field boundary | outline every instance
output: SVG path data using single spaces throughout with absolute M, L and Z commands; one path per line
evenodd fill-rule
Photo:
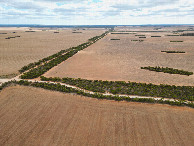
M 44 81 L 26 80 L 21 80 L 19 81 L 14 81 L 6 82 L 3 86 L 3 88 L 0 88 L 0 90 L 11 85 L 18 85 L 29 86 L 46 89 L 48 90 L 61 92 L 66 93 L 75 93 L 75 94 L 93 98 L 102 99 L 112 100 L 119 101 L 136 102 L 151 103 L 166 104 L 180 106 L 187 106 L 193 108 L 194 108 L 194 103 L 192 102 L 179 100 L 162 98 L 146 97 L 135 96 L 121 95 L 117 94 L 117 95 L 106 93 L 103 94 L 85 90 L 62 83 L 48 82 Z

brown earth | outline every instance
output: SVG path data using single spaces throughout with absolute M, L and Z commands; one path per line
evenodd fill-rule
M 166 105 L 150 104 L 119 102 L 103 100 L 99 100 L 75 95 L 50 91 L 38 88 L 17 86 L 9 87 L 0 92 L 0 146 L 11 145 L 17 146 L 18 145 L 27 146 L 32 145 L 36 146 L 41 145 L 89 145 L 151 145 L 171 145 L 191 146 L 194 142 L 194 110 L 186 107 L 175 107 Z
M 168 27 L 170 26 L 165 27 L 159 26 L 145 26 L 147 27 L 143 26 L 116 26 L 115 29 L 117 31 L 168 31 L 166 32 L 170 31 L 169 32 L 173 31 L 182 30 L 187 30 L 188 32 L 188 29 L 192 30 L 190 29 L 194 30 L 194 25 L 189 25 L 191 26 L 185 25 L 181 25 L 183 26 L 174 26 Z
M 173 32 L 163 32 L 145 33 L 139 32 L 136 34 L 110 34 L 105 37 L 89 47 L 78 53 L 66 61 L 62 63 L 56 67 L 45 73 L 45 76 L 50 77 L 64 77 L 83 78 L 87 79 L 110 80 L 119 80 L 150 83 L 159 84 L 182 85 L 187 85 L 194 86 L 194 75 L 189 76 L 174 74 L 161 73 L 145 70 L 140 69 L 141 67 L 150 66 L 170 67 L 172 68 L 181 69 L 194 72 L 194 37 L 176 36 L 165 36 Z M 162 53 L 163 49 L 165 52 L 166 50 L 185 51 L 185 54 L 172 54 Z M 134 35 L 145 35 L 148 38 L 142 39 Z M 159 35 L 163 37 L 156 38 L 150 37 L 154 35 Z M 144 40 L 144 42 L 134 42 L 130 40 L 140 40 Z M 113 38 L 117 38 L 121 40 L 109 40 Z M 171 42 L 169 41 L 185 41 L 183 42 Z
M 101 35 L 105 30 L 106 29 L 84 29 L 76 30 L 78 32 L 83 32 L 81 33 L 71 33 L 75 30 L 70 29 L 60 29 L 58 34 L 53 32 L 58 30 L 52 30 L 48 28 L 0 28 L 0 33 L 8 33 L 6 34 L 0 34 L 0 76 L 4 75 L 15 74 L 22 67 L 30 63 L 32 63 L 46 57 L 65 49 L 79 45 L 87 41 L 88 39 L 93 37 L 97 35 Z M 17 36 L 21 36 L 19 37 L 9 39 L 5 39 L 5 38 L 10 37 L 14 37 Z M 32 31 L 37 31 L 35 32 L 24 32 L 29 30 Z M 12 33 L 15 32 L 17 33 Z

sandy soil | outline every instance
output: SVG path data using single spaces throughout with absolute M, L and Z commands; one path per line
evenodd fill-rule
M 47 72 L 44 76 L 51 77 L 65 77 L 84 78 L 88 79 L 109 80 L 120 80 L 149 83 L 160 84 L 183 85 L 194 85 L 194 75 L 188 76 L 170 74 L 153 72 L 145 70 L 140 69 L 141 67 L 148 66 L 159 66 L 176 68 L 194 72 L 194 37 L 170 36 L 165 36 L 168 34 L 173 34 L 169 32 L 165 32 L 143 33 L 139 32 L 136 34 L 110 34 L 86 49 L 78 53 L 68 60 Z M 162 53 L 163 50 L 185 51 L 185 54 L 172 54 Z M 134 35 L 146 35 L 147 38 L 142 42 L 133 42 L 130 40 L 136 40 L 140 38 Z M 150 37 L 154 35 L 159 35 L 163 37 L 156 38 Z M 179 43 L 169 42 L 171 41 L 185 41 Z M 109 40 L 112 38 L 117 38 L 121 40 Z
M 115 27 L 115 30 L 118 31 L 170 31 L 168 32 L 172 31 L 183 30 L 188 30 L 188 29 L 192 30 L 190 29 L 194 30 L 194 25 L 188 25 L 190 26 L 186 25 L 181 25 L 183 26 L 169 26 L 171 27 L 167 26 L 166 27 L 160 26 L 145 26 L 147 27 L 143 26 L 119 26 Z
M 60 29 L 59 32 L 61 33 L 55 33 L 53 32 L 57 30 L 49 30 L 49 28 L 0 28 L 0 33 L 8 33 L 6 34 L 0 34 L 0 76 L 3 75 L 12 74 L 17 73 L 18 70 L 25 65 L 32 63 L 38 60 L 53 54 L 61 50 L 67 49 L 70 47 L 76 46 L 85 42 L 90 38 L 101 34 L 106 30 L 102 29 L 88 29 L 82 30 L 84 29 L 77 30 L 75 30 L 83 33 L 72 33 L 73 29 Z M 9 39 L 5 39 L 5 38 L 10 37 L 14 37 L 17 36 L 21 36 L 19 37 Z M 29 30 L 33 31 L 37 31 L 35 32 L 24 32 Z M 15 32 L 17 33 L 12 33 Z
M 15 145 L 13 146 L 22 145 L 35 145 L 33 146 L 42 145 L 114 145 L 172 145 L 191 146 L 194 142 L 194 110 L 186 107 L 176 107 L 165 105 L 119 102 L 93 99 L 75 95 L 59 93 L 37 88 L 29 87 L 16 86 L 12 87 L 9 87 L 0 92 L 0 145 Z

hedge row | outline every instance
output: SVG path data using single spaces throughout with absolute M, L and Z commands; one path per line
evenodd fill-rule
M 112 40 L 121 40 L 119 39 L 109 39 Z
M 96 93 L 96 94 L 85 93 L 85 92 L 79 90 L 64 86 L 64 85 L 49 83 L 30 82 L 29 81 L 22 80 L 20 81 L 13 81 L 11 82 L 20 85 L 36 87 L 45 89 L 54 91 L 58 91 L 68 93 L 76 93 L 76 94 L 88 97 L 100 99 L 105 99 L 109 100 L 122 101 L 135 102 L 152 103 L 166 104 L 180 106 L 186 106 L 194 108 L 194 104 L 192 103 L 186 103 L 183 101 L 179 100 L 175 101 L 171 101 L 167 100 L 165 101 L 161 99 L 162 100 L 155 100 L 152 98 L 132 98 L 125 96 L 121 97 L 119 96 L 105 95 Z
M 179 35 L 165 35 L 168 36 L 181 36 Z
M 150 36 L 153 37 L 162 37 L 160 36 Z
M 110 33 L 113 34 L 131 34 L 129 33 Z
M 186 53 L 183 51 L 162 51 L 160 52 L 172 53 Z
M 90 91 L 103 93 L 108 92 L 114 94 L 124 94 L 131 95 L 148 96 L 155 97 L 172 98 L 184 100 L 194 101 L 194 87 L 192 86 L 184 86 L 164 85 L 162 84 L 158 85 L 142 83 L 131 82 L 119 81 L 112 81 L 92 80 L 82 79 L 78 78 L 78 79 L 71 78 L 65 77 L 67 78 L 57 78 L 59 77 L 51 78 L 53 77 L 47 78 L 41 75 L 41 80 L 43 81 L 47 81 L 60 82 L 75 86 Z
M 179 36 L 194 36 L 194 33 L 184 33 Z
M 172 74 L 189 75 L 187 76 L 192 75 L 193 75 L 193 72 L 192 72 L 181 70 L 176 69 L 165 67 L 166 68 L 157 66 L 156 67 L 152 67 L 148 66 L 149 67 L 141 67 L 141 69 L 144 69 L 152 71 L 161 72 Z
M 184 42 L 182 41 L 169 41 L 172 42 Z
M 145 40 L 130 40 L 132 41 L 136 41 L 143 42 Z
M 23 70 L 21 71 L 26 70 L 30 68 L 33 68 L 33 69 L 30 70 L 22 75 L 21 76 L 22 79 L 31 79 L 36 78 L 43 74 L 49 70 L 53 67 L 57 65 L 71 57 L 79 51 L 84 49 L 101 38 L 105 36 L 108 32 L 106 32 L 102 34 L 102 35 L 91 38 L 88 42 L 80 45 L 76 47 L 71 48 L 67 50 L 62 50 L 59 52 L 53 55 L 43 59 L 38 62 L 30 64 L 26 67 L 23 67 Z M 36 68 L 34 68 L 32 67 L 38 66 L 36 65 L 40 65 Z M 67 52 L 66 54 L 62 55 L 62 54 L 66 52 Z M 48 62 L 45 62 L 49 60 L 52 60 Z M 44 62 L 44 64 L 40 64 Z

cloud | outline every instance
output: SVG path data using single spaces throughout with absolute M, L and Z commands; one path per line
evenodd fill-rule
M 96 21 L 100 22 L 104 21 L 109 20 L 110 23 L 115 22 L 116 24 L 119 20 L 126 19 L 126 22 L 132 22 L 129 20 L 138 20 L 138 22 L 147 22 L 147 17 L 151 18 L 156 16 L 161 18 L 162 21 L 166 17 L 182 17 L 182 19 L 190 17 L 194 14 L 194 1 L 188 0 L 127 0 L 82 0 L 24 0 L 0 0 L 0 17 L 5 19 L 9 17 L 22 18 L 27 20 L 30 19 L 39 19 L 45 20 L 46 23 L 51 22 L 58 19 L 61 22 L 65 23 L 63 19 L 69 20 L 68 22 L 76 23 L 80 23 L 84 21 L 84 23 L 90 23 L 91 21 L 95 24 Z M 76 21 L 74 20 L 76 16 Z

